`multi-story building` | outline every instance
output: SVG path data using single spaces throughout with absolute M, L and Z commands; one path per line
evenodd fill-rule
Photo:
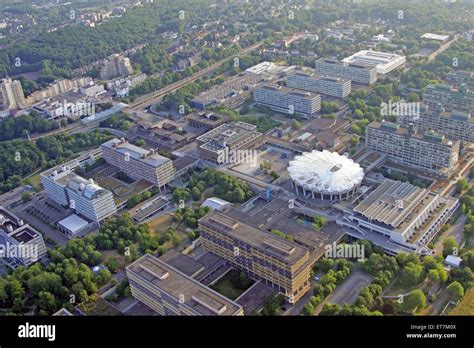
M 262 134 L 257 131 L 257 126 L 246 123 L 244 122 L 238 121 L 229 123 L 223 124 L 196 138 L 199 152 L 201 158 L 214 163 L 221 164 L 226 162 L 227 158 L 226 154 L 230 154 L 238 150 L 248 150 L 252 148 L 256 151 L 262 140 Z
M 439 84 L 441 85 L 428 85 L 423 92 L 423 103 L 427 105 L 431 108 L 435 108 L 440 104 L 447 111 L 460 111 L 470 113 L 474 111 L 474 92 L 468 89 L 467 84 L 462 84 L 458 87 L 454 87 L 449 85 Z
M 410 123 L 414 124 L 419 131 L 427 131 L 434 130 L 435 132 L 443 135 L 450 139 L 461 141 L 463 143 L 470 143 L 474 142 L 474 118 L 471 112 L 464 112 L 456 110 L 452 112 L 445 111 L 444 107 L 438 104 L 437 106 L 430 108 L 424 105 L 420 108 L 420 113 L 419 117 L 403 116 L 398 117 L 398 122 L 404 127 L 408 127 Z
M 117 211 L 112 192 L 105 189 L 94 183 L 93 179 L 87 180 L 77 175 L 68 167 L 57 167 L 39 174 L 47 196 L 62 206 L 66 206 L 72 209 L 78 214 L 94 222 L 99 223 L 103 220 L 115 214 Z
M 2 102 L 7 108 L 12 109 L 23 109 L 27 107 L 24 94 L 20 80 L 13 80 L 6 78 L 1 81 L 0 87 L 2 98 Z
M 448 140 L 443 136 L 432 132 L 422 133 L 418 133 L 412 128 L 403 128 L 396 124 L 389 122 L 380 122 L 374 121 L 366 129 L 366 143 L 368 148 L 385 154 L 393 161 L 419 170 L 428 173 L 443 176 L 447 176 L 451 173 L 458 161 L 459 156 L 460 142 L 453 140 Z
M 47 254 L 47 250 L 42 235 L 29 225 L 24 223 L 24 221 L 0 205 L 0 263 L 4 263 L 10 268 L 14 269 L 20 266 L 28 266 L 45 258 Z
M 159 187 L 162 187 L 170 182 L 174 177 L 174 167 L 171 159 L 160 155 L 153 150 L 147 150 L 131 144 L 125 139 L 117 139 L 115 138 L 101 145 L 103 156 L 105 161 L 121 170 L 131 177 L 138 180 L 143 179 Z
M 169 315 L 186 316 L 226 316 L 243 315 L 243 307 L 204 285 L 161 260 L 149 254 L 145 254 L 140 258 L 125 269 L 133 297 L 143 303 L 163 316 Z
M 129 58 L 119 54 L 115 54 L 110 57 L 102 66 L 100 72 L 100 78 L 104 80 L 109 80 L 121 76 L 127 76 L 133 74 L 133 69 Z
M 459 86 L 465 83 L 470 90 L 474 90 L 474 73 L 466 71 L 458 70 L 457 71 L 450 73 L 446 74 L 446 81 L 450 84 L 454 86 Z
M 253 92 L 253 97 L 258 104 L 263 105 L 281 113 L 299 115 L 306 118 L 313 118 L 321 108 L 321 97 L 319 94 L 308 92 L 303 92 L 274 84 L 264 84 L 264 85 L 256 88 Z
M 346 63 L 360 63 L 376 67 L 377 73 L 382 75 L 387 74 L 393 70 L 400 67 L 404 65 L 406 61 L 406 57 L 404 56 L 392 53 L 381 52 L 369 50 L 363 50 L 341 60 Z
M 348 79 L 319 74 L 314 71 L 309 69 L 306 69 L 302 71 L 294 71 L 288 75 L 287 84 L 288 87 L 307 91 L 331 96 L 339 98 L 344 98 L 351 93 L 351 81 Z
M 74 89 L 89 85 L 92 83 L 92 78 L 88 77 L 82 77 L 70 80 L 66 79 L 57 80 L 50 84 L 47 88 L 34 92 L 26 98 L 27 104 L 31 105 L 37 102 L 41 102 L 45 99 L 49 98 L 53 98 L 59 95 L 70 91 Z
M 205 250 L 210 251 L 216 255 L 223 258 L 234 266 L 244 270 L 252 276 L 260 279 L 264 282 L 278 289 L 290 302 L 294 303 L 307 293 L 311 286 L 310 275 L 309 251 L 301 246 L 270 233 L 263 231 L 232 218 L 218 211 L 214 211 L 199 220 L 199 229 L 201 236 L 201 242 Z
M 427 246 L 460 205 L 458 200 L 454 198 L 441 196 L 427 189 L 423 189 L 406 182 L 397 181 L 386 179 L 354 208 L 346 210 L 344 218 L 336 222 L 347 228 L 348 234 L 354 237 L 371 240 L 376 244 L 384 247 L 387 252 L 393 254 L 403 251 L 412 252 L 428 255 L 433 253 Z
M 322 58 L 315 62 L 314 70 L 321 74 L 345 78 L 357 83 L 364 84 L 372 84 L 376 82 L 377 78 L 377 70 L 375 66 L 362 63 L 348 63 L 337 60 Z

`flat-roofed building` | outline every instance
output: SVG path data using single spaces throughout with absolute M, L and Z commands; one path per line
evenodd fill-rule
M 474 112 L 474 92 L 470 90 L 466 84 L 462 84 L 458 87 L 454 87 L 446 84 L 440 84 L 438 85 L 428 85 L 423 92 L 423 103 L 427 105 L 431 108 L 436 108 L 439 104 L 447 111 L 459 111 L 469 113 Z
M 444 136 L 432 132 L 418 133 L 414 129 L 401 127 L 397 124 L 389 122 L 381 122 L 373 121 L 366 129 L 366 144 L 368 148 L 385 154 L 393 161 L 419 170 L 427 173 L 446 177 L 452 172 L 459 159 L 460 141 L 449 140 Z
M 321 96 L 318 94 L 310 92 L 303 92 L 299 90 L 273 84 L 264 84 L 264 85 L 256 88 L 253 92 L 253 97 L 258 104 L 266 106 L 273 110 L 286 114 L 292 114 L 299 115 L 306 118 L 312 118 L 321 110 Z
M 322 75 L 311 69 L 305 69 L 292 72 L 288 75 L 287 86 L 293 88 L 340 98 L 344 98 L 351 93 L 351 81 L 348 79 L 340 77 L 335 77 L 327 75 Z
M 447 137 L 447 138 L 460 141 L 463 143 L 470 143 L 474 142 L 474 118 L 472 113 L 455 110 L 451 112 L 446 111 L 439 103 L 437 106 L 430 108 L 424 105 L 420 108 L 420 114 L 418 117 L 402 116 L 398 116 L 398 122 L 406 128 L 411 123 L 415 125 L 419 131 L 428 131 L 432 130 Z
M 256 228 L 230 217 L 223 213 L 214 211 L 199 220 L 199 229 L 201 237 L 201 242 L 205 250 L 209 250 L 216 255 L 223 258 L 235 266 L 248 272 L 251 276 L 256 277 L 278 289 L 292 303 L 296 302 L 307 293 L 311 286 L 310 276 L 311 268 L 309 261 L 309 251 L 301 246 L 270 233 Z
M 87 180 L 76 174 L 69 167 L 55 167 L 40 174 L 41 181 L 48 197 L 60 205 L 69 207 L 82 216 L 94 222 L 99 223 L 105 219 L 115 214 L 117 210 L 112 192 L 101 187 L 94 182 L 93 179 Z
M 14 269 L 21 266 L 28 266 L 45 258 L 47 254 L 47 250 L 42 235 L 32 227 L 14 214 L 0 205 L 0 263 L 6 264 L 10 268 Z
M 431 254 L 431 250 L 427 246 L 458 207 L 459 203 L 457 199 L 444 197 L 436 194 L 427 189 L 423 189 L 406 182 L 397 181 L 386 179 L 353 209 L 347 211 L 343 220 L 337 222 L 355 231 L 362 237 L 374 232 L 390 240 L 390 242 L 404 247 L 406 251 L 410 251 L 425 254 Z
M 225 124 L 213 129 L 197 138 L 198 149 L 201 158 L 214 163 L 221 164 L 225 162 L 226 152 L 228 155 L 231 151 L 246 150 L 253 148 L 256 150 L 262 140 L 262 134 L 257 131 L 257 126 L 244 122 L 238 121 Z
M 469 89 L 474 90 L 474 74 L 473 72 L 458 70 L 453 72 L 446 74 L 446 81 L 450 84 L 454 86 L 459 86 L 463 84 L 466 84 Z
M 194 279 L 159 259 L 149 254 L 145 254 L 140 258 L 125 269 L 133 297 L 154 310 L 161 315 L 194 316 L 198 315 L 207 316 L 226 316 L 243 315 L 243 310 L 242 306 L 200 283 Z
M 378 74 L 387 74 L 393 70 L 398 68 L 404 65 L 406 61 L 406 57 L 398 54 L 390 53 L 368 50 L 363 50 L 343 59 L 342 61 L 348 63 L 360 63 L 365 64 L 376 67 Z
M 345 78 L 357 83 L 364 84 L 372 84 L 376 82 L 377 78 L 377 70 L 375 66 L 362 63 L 348 63 L 337 60 L 329 59 L 325 58 L 321 58 L 315 62 L 314 70 L 321 74 Z
M 201 112 L 192 113 L 187 116 L 187 122 L 193 127 L 202 129 L 206 130 L 210 130 L 219 126 L 229 121 L 231 119 L 227 115 L 214 112 L 206 112 Z
M 162 187 L 170 182 L 174 177 L 174 169 L 172 160 L 159 154 L 153 150 L 147 150 L 131 144 L 125 139 L 117 139 L 115 138 L 101 145 L 101 147 L 105 161 L 121 170 L 131 177 L 138 180 L 143 179 L 150 182 L 159 187 Z

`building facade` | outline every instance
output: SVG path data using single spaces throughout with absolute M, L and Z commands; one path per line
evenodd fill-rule
M 244 270 L 254 277 L 258 278 L 282 292 L 290 303 L 294 303 L 307 293 L 311 286 L 310 275 L 311 270 L 308 250 L 273 234 L 257 229 L 215 210 L 198 221 L 202 244 L 205 249 L 226 260 L 236 267 Z
M 357 83 L 364 84 L 372 84 L 376 82 L 377 78 L 377 70 L 375 66 L 365 64 L 361 63 L 346 63 L 341 61 L 322 58 L 315 62 L 314 70 L 321 74 L 345 78 Z
M 23 109 L 27 107 L 27 106 L 24 94 L 20 80 L 13 80 L 6 78 L 1 81 L 0 87 L 2 98 L 3 103 L 7 108 L 12 109 Z
M 253 90 L 253 97 L 258 104 L 268 107 L 273 110 L 286 114 L 291 114 L 299 115 L 305 118 L 313 118 L 321 110 L 321 95 L 309 92 L 304 92 L 276 85 L 266 84 Z
M 445 177 L 449 175 L 453 170 L 459 159 L 460 142 L 448 140 L 443 136 L 435 133 L 417 133 L 414 129 L 401 127 L 396 124 L 388 122 L 372 122 L 366 129 L 366 144 L 369 149 L 377 151 L 387 155 L 393 161 L 427 173 Z
M 322 75 L 310 70 L 306 70 L 304 71 L 299 71 L 293 72 L 288 75 L 287 86 L 293 88 L 340 98 L 344 98 L 351 93 L 351 80 L 339 77 L 334 77 Z
M 101 145 L 103 156 L 105 161 L 121 170 L 131 177 L 138 180 L 142 179 L 150 182 L 159 187 L 162 187 L 173 180 L 175 171 L 173 165 L 172 160 L 160 155 L 153 150 L 146 150 L 129 143 L 126 139 L 117 139 L 115 138 Z
M 474 112 L 474 92 L 468 89 L 467 84 L 463 84 L 458 87 L 454 87 L 449 85 L 430 85 L 425 88 L 423 92 L 423 103 L 427 105 L 431 108 L 435 108 L 440 104 L 445 110 L 450 112 L 455 111 L 470 113 Z

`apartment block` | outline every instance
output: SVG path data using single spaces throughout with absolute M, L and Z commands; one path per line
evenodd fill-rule
M 149 254 L 145 254 L 140 258 L 125 269 L 133 297 L 143 303 L 163 316 L 171 315 L 180 316 L 228 316 L 243 315 L 243 310 L 242 306 L 204 285 L 161 260 Z
M 449 175 L 453 170 L 458 161 L 459 156 L 460 142 L 448 140 L 443 136 L 433 132 L 417 133 L 415 129 L 411 128 L 404 128 L 396 124 L 388 122 L 372 122 L 366 129 L 366 143 L 368 148 L 385 154 L 393 161 L 419 170 L 428 173 L 445 177 Z
M 278 112 L 286 114 L 292 114 L 299 115 L 305 118 L 313 118 L 321 108 L 321 95 L 309 92 L 302 92 L 298 90 L 271 84 L 266 84 L 257 88 L 253 92 L 253 96 L 256 102 Z
M 133 74 L 133 69 L 129 58 L 119 54 L 115 54 L 110 57 L 102 66 L 100 72 L 100 78 L 104 80 L 109 80 L 121 76 L 127 76 Z
M 293 72 L 288 75 L 287 84 L 288 87 L 302 90 L 310 92 L 322 94 L 339 98 L 344 98 L 351 93 L 351 81 L 348 79 L 319 74 L 313 70 L 307 69 Z
M 447 137 L 447 138 L 460 141 L 463 143 L 470 143 L 474 142 L 474 118 L 471 112 L 464 112 L 456 110 L 451 112 L 445 110 L 439 103 L 437 106 L 433 107 L 422 106 L 419 117 L 414 118 L 405 116 L 399 117 L 397 121 L 403 126 L 406 127 L 411 123 L 415 125 L 419 131 L 428 131 L 432 130 Z
M 0 262 L 13 269 L 22 266 L 28 266 L 45 258 L 47 254 L 47 250 L 42 235 L 32 227 L 26 223 L 21 219 L 0 205 Z
M 24 94 L 20 80 L 13 80 L 6 78 L 1 80 L 0 89 L 2 98 L 2 102 L 7 108 L 12 109 L 23 109 L 27 107 Z
M 99 223 L 103 220 L 115 214 L 117 211 L 112 192 L 105 189 L 94 183 L 93 179 L 87 180 L 77 175 L 69 167 L 57 167 L 39 174 L 46 193 L 49 197 L 60 205 L 70 207 L 78 214 L 94 222 Z
M 311 268 L 309 262 L 309 253 L 307 249 L 268 232 L 263 231 L 228 216 L 218 211 L 214 211 L 199 220 L 199 230 L 201 234 L 201 243 L 205 249 L 224 259 L 236 267 L 244 270 L 252 276 L 258 278 L 277 289 L 292 303 L 296 302 L 307 293 L 311 286 L 310 276 Z
M 430 85 L 425 88 L 423 92 L 423 103 L 427 105 L 431 108 L 436 108 L 439 104 L 447 111 L 459 111 L 469 113 L 474 112 L 474 92 L 468 89 L 467 85 L 463 84 L 458 87 L 454 87 L 449 85 L 442 84 L 440 85 Z
M 349 63 L 331 59 L 321 58 L 315 62 L 315 71 L 321 74 L 345 78 L 357 83 L 364 84 L 372 84 L 376 82 L 377 78 L 377 69 L 375 66 L 358 62 L 356 63 Z
M 121 170 L 131 177 L 137 180 L 143 179 L 150 182 L 159 187 L 162 187 L 167 184 L 173 179 L 175 171 L 173 165 L 172 160 L 166 157 L 160 155 L 153 150 L 147 150 L 131 144 L 125 139 L 117 139 L 115 138 L 101 145 L 103 156 L 105 161 Z

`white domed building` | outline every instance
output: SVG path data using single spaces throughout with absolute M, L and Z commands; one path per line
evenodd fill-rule
M 295 159 L 289 163 L 288 172 L 292 181 L 293 186 L 297 194 L 301 194 L 308 198 L 333 201 L 344 200 L 352 197 L 360 186 L 364 177 L 364 171 L 362 167 L 351 159 L 344 155 L 340 155 L 336 152 L 320 151 L 315 150 L 295 157 Z

